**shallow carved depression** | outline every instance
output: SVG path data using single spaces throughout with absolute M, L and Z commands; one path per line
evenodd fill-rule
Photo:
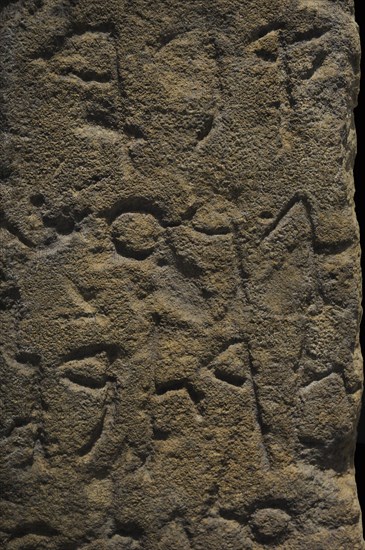
M 180 1 L 110 0 L 19 0 L 2 2 L 0 9 L 0 64 L 2 75 L 0 186 L 1 190 L 0 227 L 1 403 L 0 444 L 1 499 L 0 546 L 10 550 L 125 550 L 364 549 L 353 467 L 353 457 L 362 388 L 362 364 L 359 346 L 360 292 L 358 228 L 354 213 L 352 172 L 356 141 L 352 113 L 357 100 L 359 43 L 351 1 L 224 0 Z

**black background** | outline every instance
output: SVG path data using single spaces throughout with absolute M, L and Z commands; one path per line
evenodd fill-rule
M 358 140 L 358 153 L 356 158 L 354 171 L 356 192 L 355 193 L 355 198 L 357 214 L 360 227 L 361 239 L 362 246 L 364 251 L 362 257 L 362 268 L 365 279 L 365 202 L 364 198 L 365 172 L 365 127 L 364 123 L 365 109 L 365 55 L 364 51 L 365 45 L 365 7 L 364 0 L 355 0 L 356 19 L 360 27 L 361 40 L 363 51 L 363 56 L 361 64 L 361 73 L 362 73 L 358 105 L 355 111 L 355 118 Z M 359 440 L 357 445 L 355 458 L 356 474 L 360 503 L 363 511 L 364 536 L 365 534 L 365 434 L 365 398 L 359 428 Z M 365 357 L 365 319 L 364 317 L 361 326 L 361 341 L 363 353 Z M 365 285 L 363 280 L 363 292 L 365 295 Z

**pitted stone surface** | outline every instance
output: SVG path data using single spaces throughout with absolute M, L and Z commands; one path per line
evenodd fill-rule
M 358 230 L 354 212 L 352 169 L 356 146 L 352 112 L 356 102 L 359 74 L 359 43 L 350 0 L 7 0 L 0 3 L 2 92 L 1 203 L 1 440 L 1 547 L 11 550 L 123 550 L 364 549 L 353 469 L 353 453 L 362 387 L 362 363 L 359 349 L 360 287 Z

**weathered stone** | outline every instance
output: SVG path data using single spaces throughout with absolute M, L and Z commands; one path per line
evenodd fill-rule
M 353 454 L 362 385 L 362 365 L 358 340 L 360 297 L 358 230 L 354 212 L 352 168 L 356 147 L 352 112 L 358 92 L 359 44 L 351 0 L 322 0 L 3 0 L 1 7 L 2 132 L 1 163 L 1 375 L 3 399 L 1 407 L 1 546 L 10 550 L 129 550 L 358 549 L 364 548 L 353 470 Z

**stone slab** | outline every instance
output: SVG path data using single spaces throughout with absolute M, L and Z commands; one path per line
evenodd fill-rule
M 1 441 L 1 546 L 10 550 L 123 550 L 364 549 L 353 467 L 353 456 L 362 387 L 362 364 L 358 339 L 360 311 L 359 237 L 353 202 L 353 166 L 356 144 L 353 117 L 359 82 L 359 38 L 350 0 L 3 0 L 0 7 L 2 92 L 1 201 Z

